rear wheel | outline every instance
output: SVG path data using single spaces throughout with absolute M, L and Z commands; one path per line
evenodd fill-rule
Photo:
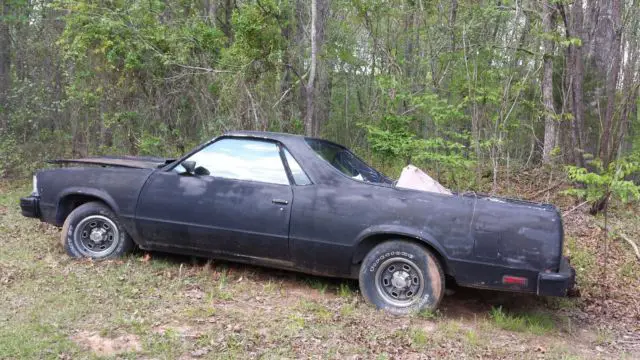
M 129 251 L 133 248 L 133 241 L 124 230 L 120 224 L 115 214 L 107 206 L 100 202 L 90 202 L 80 206 L 72 211 L 64 222 L 61 238 L 64 247 L 66 251 L 70 256 L 78 258 L 108 259 L 121 256 Z
M 361 266 L 359 279 L 361 292 L 367 301 L 379 308 L 398 315 L 425 310 L 433 310 L 437 308 L 444 294 L 444 275 L 440 263 L 431 252 L 419 245 L 408 241 L 400 240 L 392 240 L 380 244 L 373 248 L 364 259 Z

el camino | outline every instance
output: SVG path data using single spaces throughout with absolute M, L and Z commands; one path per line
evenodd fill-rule
M 396 314 L 436 308 L 442 299 L 446 282 L 463 286 L 522 292 L 550 296 L 565 296 L 574 284 L 575 273 L 563 255 L 563 225 L 558 211 L 551 205 L 471 194 L 444 194 L 400 188 L 390 179 L 368 165 L 343 146 L 324 140 L 289 134 L 241 131 L 228 133 L 204 144 L 177 160 L 139 157 L 116 157 L 57 160 L 73 166 L 38 171 L 34 178 L 33 194 L 20 200 L 22 214 L 61 227 L 62 242 L 67 253 L 76 258 L 106 259 L 121 256 L 134 248 L 224 259 L 321 275 L 358 279 L 363 296 L 374 306 Z

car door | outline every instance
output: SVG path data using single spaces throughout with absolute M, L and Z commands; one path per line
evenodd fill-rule
M 185 161 L 194 161 L 196 165 L 194 173 L 190 173 L 180 164 L 169 170 L 155 172 L 142 190 L 137 208 L 136 215 L 139 230 L 146 243 L 157 248 L 181 248 L 189 250 L 289 261 L 289 222 L 293 197 L 288 175 L 283 163 L 279 143 L 248 138 L 220 138 L 188 157 Z

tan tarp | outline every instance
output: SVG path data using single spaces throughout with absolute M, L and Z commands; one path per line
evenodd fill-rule
M 439 183 L 424 172 L 418 168 L 412 165 L 408 165 L 403 170 L 396 184 L 397 187 L 418 190 L 450 195 L 452 195 L 452 192 L 444 187 Z

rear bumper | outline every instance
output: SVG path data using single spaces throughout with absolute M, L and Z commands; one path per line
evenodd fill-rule
M 547 273 L 539 273 L 538 278 L 537 294 L 545 296 L 557 296 L 564 297 L 571 293 L 575 286 L 575 271 L 573 267 L 571 267 L 567 258 L 563 257 L 561 261 L 559 271 L 556 273 L 551 272 Z
M 40 208 L 39 204 L 40 200 L 38 196 L 32 196 L 25 197 L 20 199 L 20 203 L 21 211 L 22 215 L 26 217 L 39 218 L 40 216 Z

